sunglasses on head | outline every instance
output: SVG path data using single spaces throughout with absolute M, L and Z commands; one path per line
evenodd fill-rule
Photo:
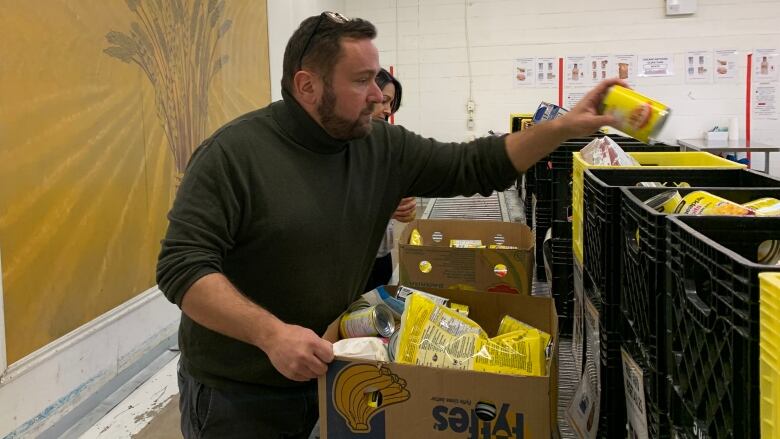
M 302 69 L 302 62 L 307 52 L 311 42 L 313 38 L 317 32 L 322 22 L 323 18 L 328 18 L 332 22 L 338 24 L 342 24 L 351 20 L 342 14 L 337 12 L 326 11 L 321 13 L 316 24 L 308 38 L 299 59 L 298 70 Z

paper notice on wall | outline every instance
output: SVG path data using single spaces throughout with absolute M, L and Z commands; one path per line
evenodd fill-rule
M 711 51 L 702 50 L 698 51 L 688 51 L 684 56 L 684 67 L 686 83 L 708 83 L 712 82 L 713 73 L 713 57 Z
M 536 84 L 542 86 L 553 86 L 558 84 L 558 58 L 536 58 Z
M 778 120 L 777 103 L 777 88 L 775 83 L 767 83 L 765 84 L 757 84 L 753 87 L 752 108 L 753 120 L 767 120 L 774 121 Z
M 591 82 L 593 84 L 605 79 L 617 76 L 616 74 L 612 73 L 611 68 L 612 63 L 610 55 L 593 55 L 589 57 L 588 69 Z
M 739 53 L 737 50 L 729 49 L 720 49 L 714 51 L 713 64 L 713 78 L 716 83 L 731 82 L 737 82 L 738 74 L 738 57 Z
M 514 87 L 517 88 L 525 86 L 531 86 L 535 84 L 535 80 L 536 78 L 534 74 L 535 68 L 535 58 L 518 58 L 514 60 L 513 81 Z
M 590 79 L 586 76 L 587 70 L 587 57 L 583 56 L 570 56 L 565 58 L 564 67 L 564 79 L 567 85 L 571 86 L 582 85 L 591 83 Z
M 756 82 L 776 82 L 778 79 L 778 72 L 780 69 L 780 65 L 778 65 L 779 57 L 778 49 L 757 49 L 753 51 L 753 80 Z
M 587 91 L 583 91 L 569 92 L 566 95 L 565 108 L 571 110 L 585 95 Z
M 636 55 L 626 54 L 614 55 L 614 60 L 611 77 L 617 77 L 630 83 L 634 82 L 636 75 Z
M 577 437 L 591 439 L 596 437 L 598 429 L 599 419 L 600 401 L 598 396 L 594 391 L 591 381 L 587 378 L 587 373 L 583 373 L 582 377 L 569 406 L 566 411 L 566 414 L 570 425 L 577 433 Z
M 644 388 L 643 371 L 626 351 L 621 349 L 623 367 L 624 387 L 626 403 L 626 412 L 629 429 L 628 437 L 634 439 L 648 439 L 648 430 Z
M 651 56 L 639 56 L 638 71 L 637 76 L 642 77 L 659 77 L 674 76 L 674 57 L 671 55 L 653 55 Z

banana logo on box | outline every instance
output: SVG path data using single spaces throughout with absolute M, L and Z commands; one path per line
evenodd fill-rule
M 333 387 L 333 402 L 336 410 L 346 421 L 351 431 L 357 433 L 370 433 L 370 419 L 390 405 L 404 402 L 410 398 L 410 393 L 406 388 L 406 381 L 384 366 L 377 367 L 373 364 L 361 363 L 348 366 L 339 372 Z

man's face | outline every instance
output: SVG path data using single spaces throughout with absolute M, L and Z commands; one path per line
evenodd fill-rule
M 374 81 L 379 69 L 378 52 L 370 39 L 343 39 L 341 43 L 341 57 L 332 70 L 330 84 L 325 83 L 321 98 L 317 108 L 317 113 L 324 128 L 334 138 L 346 140 L 361 138 L 369 134 L 371 129 L 371 115 L 375 104 L 381 102 L 383 97 L 382 93 Z

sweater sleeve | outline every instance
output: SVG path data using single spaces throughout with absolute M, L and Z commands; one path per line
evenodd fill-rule
M 397 127 L 391 135 L 391 144 L 396 146 L 398 166 L 402 174 L 402 187 L 404 196 L 445 197 L 460 195 L 469 196 L 478 193 L 487 197 L 495 190 L 506 190 L 517 178 L 518 174 L 507 155 L 504 137 L 483 137 L 467 143 L 445 143 L 420 136 L 401 127 Z
M 169 225 L 158 259 L 157 268 L 157 281 L 160 288 L 168 299 L 180 307 L 184 295 L 196 280 L 208 274 L 222 272 L 222 262 L 228 250 L 233 246 L 240 219 L 240 207 L 237 186 L 233 177 L 236 173 L 235 167 L 227 158 L 223 149 L 214 139 L 197 149 L 191 158 L 172 207 L 168 215 Z

